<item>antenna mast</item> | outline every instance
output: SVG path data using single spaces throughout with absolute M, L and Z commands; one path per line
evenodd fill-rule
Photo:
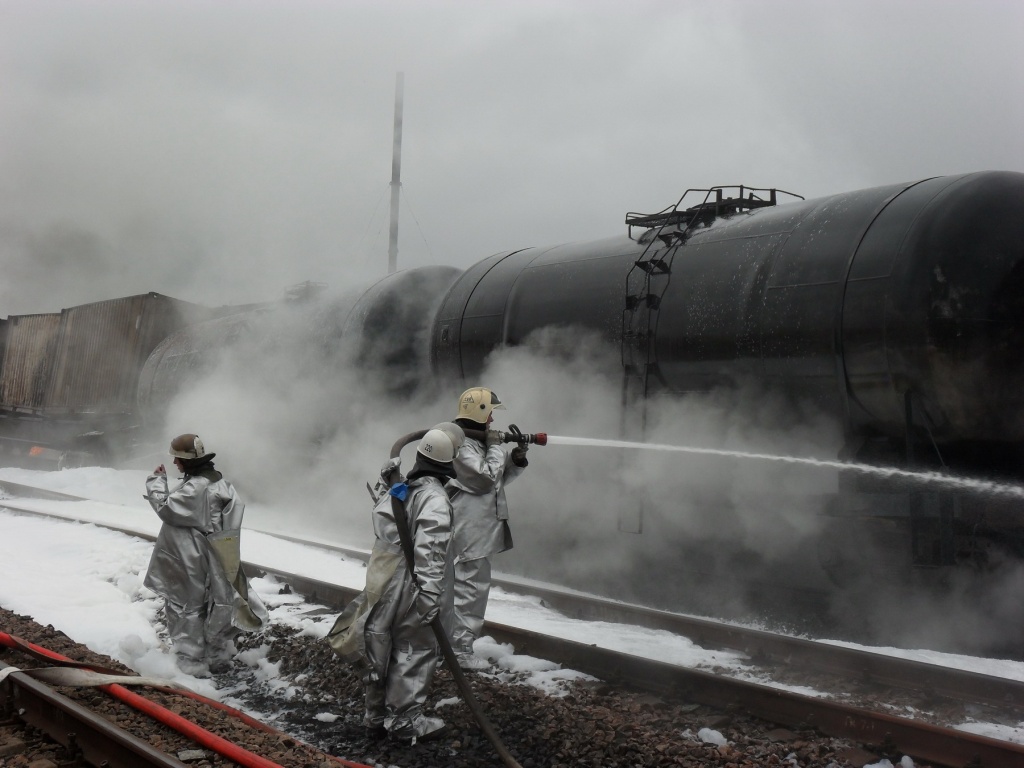
M 400 178 L 404 74 L 400 71 L 396 77 L 392 174 L 390 185 L 391 191 L 390 216 L 390 228 L 388 258 L 388 274 L 394 273 L 397 269 L 399 197 L 401 183 Z

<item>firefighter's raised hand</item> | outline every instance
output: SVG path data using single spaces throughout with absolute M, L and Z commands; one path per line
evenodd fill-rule
M 161 475 L 166 474 L 166 470 L 164 465 L 162 464 L 161 464 L 154 470 L 154 474 Z

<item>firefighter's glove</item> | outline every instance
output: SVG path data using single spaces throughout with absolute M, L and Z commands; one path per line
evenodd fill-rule
M 415 597 L 415 608 L 420 618 L 422 625 L 428 625 L 440 614 L 440 601 L 441 595 L 437 593 L 420 590 Z
M 393 474 L 396 482 L 400 474 L 400 469 L 401 461 L 400 457 L 394 457 L 389 459 L 382 466 L 380 472 L 380 476 L 386 485 L 392 482 L 392 476 Z
M 511 459 L 514 465 L 521 468 L 527 467 L 529 462 L 526 455 L 528 448 L 524 445 L 519 445 L 511 451 Z
M 497 430 L 487 430 L 485 440 L 487 448 L 488 447 L 502 444 L 503 433 Z

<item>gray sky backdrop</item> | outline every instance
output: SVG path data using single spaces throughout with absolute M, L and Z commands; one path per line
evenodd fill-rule
M 354 286 L 385 274 L 395 77 L 406 76 L 399 267 L 443 264 L 464 268 L 500 250 L 608 236 L 622 231 L 626 211 L 655 211 L 675 202 L 686 188 L 733 184 L 780 188 L 811 197 L 938 175 L 993 169 L 1024 171 L 1024 4 L 1015 0 L 909 1 L 531 2 L 92 1 L 0 0 L 0 315 L 56 311 L 75 304 L 151 291 L 212 305 L 277 299 L 286 286 L 306 280 Z

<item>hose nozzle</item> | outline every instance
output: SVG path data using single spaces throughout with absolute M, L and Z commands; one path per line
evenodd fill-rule
M 509 425 L 509 431 L 500 433 L 502 442 L 508 443 L 515 442 L 521 445 L 532 444 L 543 446 L 547 444 L 547 433 L 523 433 L 515 424 Z

